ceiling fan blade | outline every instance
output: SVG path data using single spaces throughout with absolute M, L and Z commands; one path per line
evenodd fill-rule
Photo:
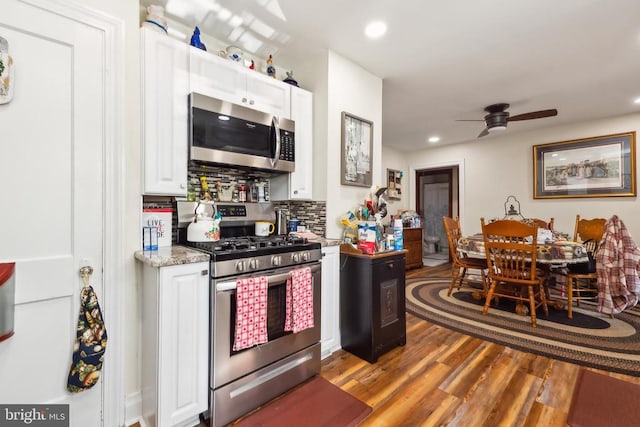
M 549 117 L 556 116 L 558 113 L 557 109 L 550 109 L 546 110 L 531 112 L 508 117 L 508 121 L 517 121 L 535 119 Z
M 458 119 L 454 121 L 471 121 L 475 122 L 479 121 L 482 122 L 485 120 L 481 119 Z
M 488 128 L 485 128 L 478 136 L 477 138 L 483 137 L 489 134 L 489 132 Z

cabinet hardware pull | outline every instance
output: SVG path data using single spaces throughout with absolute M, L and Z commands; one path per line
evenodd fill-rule
M 389 263 L 388 266 L 389 269 L 393 269 L 394 267 L 394 263 Z
M 202 270 L 201 273 L 201 275 L 206 276 L 204 275 L 208 275 L 208 270 Z

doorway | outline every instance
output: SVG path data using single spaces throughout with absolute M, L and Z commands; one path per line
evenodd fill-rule
M 447 167 L 421 169 L 416 171 L 416 210 L 424 218 L 423 225 L 423 259 L 426 266 L 435 266 L 450 262 L 448 243 L 442 220 L 443 216 L 455 217 L 459 215 L 459 190 L 458 186 L 459 180 L 459 166 L 449 166 Z

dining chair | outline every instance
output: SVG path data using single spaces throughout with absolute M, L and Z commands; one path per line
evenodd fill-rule
M 543 283 L 543 278 L 538 277 L 536 266 L 537 236 L 537 226 L 509 220 L 500 220 L 486 224 L 483 217 L 481 219 L 482 232 L 484 238 L 490 284 L 483 310 L 483 315 L 487 314 L 491 302 L 494 297 L 502 297 L 516 301 L 518 305 L 528 301 L 532 327 L 536 327 L 536 308 L 542 305 L 545 315 L 549 315 Z
M 548 222 L 542 219 L 536 218 L 531 218 L 529 221 L 534 225 L 535 225 L 539 228 L 547 229 L 553 231 L 554 229 L 554 218 L 552 217 Z
M 574 270 L 574 271 L 569 270 L 566 280 L 567 294 L 567 310 L 568 318 L 572 318 L 572 310 L 574 300 L 579 308 L 580 306 L 580 301 L 584 299 L 593 300 L 597 297 L 598 291 L 594 283 L 597 279 L 597 273 L 594 271 L 590 272 Z M 596 253 L 605 230 L 606 219 L 601 218 L 587 219 L 582 219 L 578 213 L 576 220 L 573 241 L 577 242 L 581 242 L 586 251 L 594 257 Z M 581 281 L 586 284 L 585 287 L 580 287 Z
M 481 275 L 482 295 L 485 296 L 488 289 L 488 279 L 485 272 L 488 268 L 486 259 L 469 257 L 458 252 L 458 243 L 462 235 L 459 217 L 453 218 L 444 215 L 443 221 L 452 260 L 452 280 L 448 292 L 449 297 L 457 283 L 457 287 L 459 291 L 464 281 L 468 287 L 478 289 L 472 285 L 478 281 L 468 279 L 466 275 L 468 269 L 475 269 L 479 270 Z

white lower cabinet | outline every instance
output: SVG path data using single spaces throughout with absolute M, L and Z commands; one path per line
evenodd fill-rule
M 142 313 L 142 355 L 141 359 L 142 381 L 142 412 L 147 426 L 193 426 L 199 424 L 199 414 L 208 410 L 208 359 L 209 321 L 209 262 L 193 263 L 155 268 L 145 264 L 143 268 Z
M 321 358 L 327 357 L 337 350 L 341 348 L 339 322 L 339 293 L 340 277 L 339 264 L 340 260 L 339 245 L 322 247 L 322 290 L 321 313 L 322 318 L 321 325 Z

